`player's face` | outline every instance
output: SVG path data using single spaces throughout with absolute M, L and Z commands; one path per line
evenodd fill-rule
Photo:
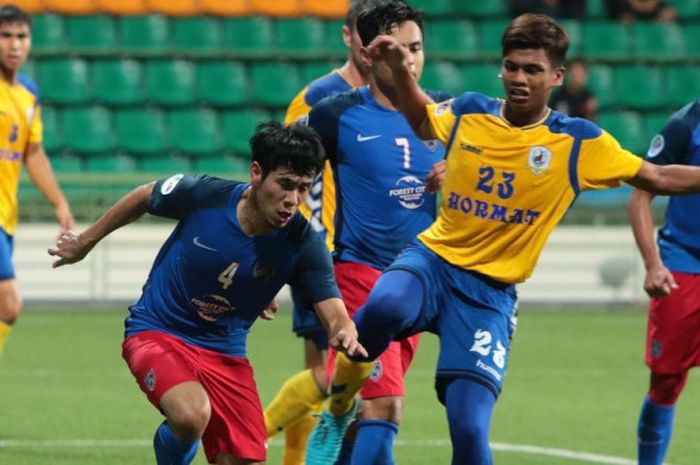
M 26 62 L 31 46 L 31 37 L 29 25 L 22 23 L 2 23 L 0 26 L 0 66 L 5 70 L 12 71 L 16 71 Z
M 562 84 L 564 72 L 564 67 L 553 68 L 549 59 L 543 49 L 518 49 L 510 52 L 503 57 L 501 73 L 506 97 L 506 105 L 512 110 L 522 114 L 531 113 L 535 115 L 540 115 L 548 101 L 552 89 Z
M 253 170 L 252 184 L 258 187 L 257 204 L 261 211 L 263 220 L 270 226 L 274 228 L 280 228 L 285 226 L 296 212 L 299 206 L 305 199 L 313 181 L 313 176 L 303 176 L 296 174 L 285 168 L 279 168 L 269 173 L 263 180 L 260 170 Z
M 349 50 L 349 58 L 362 75 L 366 76 L 367 72 L 368 72 L 367 67 L 361 58 L 360 50 L 362 49 L 362 43 L 356 28 L 350 29 L 346 24 L 343 28 L 343 39 L 345 44 Z
M 396 38 L 401 45 L 409 52 L 409 68 L 416 80 L 420 80 L 422 74 L 424 62 L 423 35 L 418 24 L 413 21 L 406 21 L 398 25 L 393 27 L 391 31 L 390 35 Z M 371 69 L 372 73 L 380 86 L 385 87 L 393 87 L 393 77 L 390 67 L 383 61 L 376 61 L 372 63 Z

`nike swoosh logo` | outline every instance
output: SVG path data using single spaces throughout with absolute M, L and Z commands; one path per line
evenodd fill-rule
M 198 236 L 196 236 L 193 240 L 193 244 L 198 247 L 214 252 L 217 252 L 218 250 L 205 245 L 200 242 Z
M 382 135 L 363 136 L 360 134 L 358 134 L 357 137 L 357 141 L 359 142 L 363 142 L 375 139 L 381 137 Z

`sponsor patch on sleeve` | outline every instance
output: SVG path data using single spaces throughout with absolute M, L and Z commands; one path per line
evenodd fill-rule
M 162 195 L 167 195 L 171 193 L 180 181 L 184 176 L 184 174 L 176 174 L 165 180 L 161 186 L 160 190 Z
M 662 134 L 655 135 L 650 144 L 647 154 L 647 158 L 653 158 L 659 155 L 663 150 L 665 146 L 665 140 Z

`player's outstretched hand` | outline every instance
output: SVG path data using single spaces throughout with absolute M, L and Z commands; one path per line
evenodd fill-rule
M 83 259 L 87 254 L 91 250 L 92 246 L 87 244 L 82 240 L 80 235 L 72 231 L 67 231 L 60 234 L 56 241 L 55 247 L 48 249 L 48 254 L 52 256 L 59 257 L 59 259 L 53 262 L 52 267 L 56 268 L 63 265 L 77 262 Z
M 649 296 L 653 298 L 663 297 L 669 295 L 673 289 L 679 288 L 674 279 L 671 271 L 662 265 L 661 265 L 648 269 L 644 283 L 644 289 Z
M 395 37 L 388 35 L 379 35 L 368 45 L 367 50 L 370 56 L 374 60 L 384 60 L 391 69 L 399 69 L 406 65 L 410 57 L 408 50 L 404 49 Z
M 358 342 L 358 334 L 354 324 L 350 319 L 347 324 L 342 326 L 329 337 L 329 345 L 334 349 L 352 357 L 357 356 L 367 357 L 368 355 L 367 350 Z
M 277 300 L 273 298 L 262 311 L 260 315 L 262 319 L 270 321 L 275 319 L 276 313 L 279 307 Z
M 446 173 L 446 162 L 444 159 L 433 164 L 431 172 L 427 176 L 425 180 L 427 190 L 431 193 L 435 193 L 440 190 L 444 181 Z

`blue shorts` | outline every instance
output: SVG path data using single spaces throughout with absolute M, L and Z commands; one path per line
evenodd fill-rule
M 432 331 L 440 336 L 440 352 L 437 368 L 437 378 L 467 377 L 481 383 L 493 390 L 495 396 L 500 393 L 505 375 L 510 349 L 510 342 L 515 331 L 517 322 L 517 294 L 514 285 L 496 281 L 484 275 L 456 267 L 448 263 L 417 240 L 407 247 L 387 271 L 401 269 L 415 274 L 423 284 L 424 296 L 423 304 L 417 322 L 398 336 L 403 337 L 422 331 Z
M 0 228 L 0 280 L 7 280 L 15 278 L 15 273 L 12 261 L 13 247 L 13 236 L 7 234 L 4 230 Z
M 313 307 L 306 299 L 292 288 L 291 292 L 293 305 L 293 331 L 299 337 L 311 340 L 318 351 L 323 351 L 328 349 L 328 336 Z

